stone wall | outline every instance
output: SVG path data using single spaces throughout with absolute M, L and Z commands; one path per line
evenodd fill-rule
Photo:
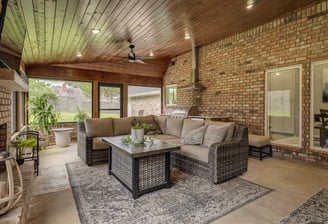
M 242 33 L 234 35 L 225 39 L 199 48 L 198 60 L 199 64 L 199 82 L 207 88 L 201 91 L 197 91 L 185 89 L 179 89 L 179 87 L 187 84 L 190 80 L 192 54 L 188 52 L 173 59 L 176 63 L 168 68 L 164 78 L 164 85 L 178 84 L 177 99 L 178 105 L 198 105 L 201 115 L 207 116 L 224 115 L 231 116 L 235 122 L 249 127 L 250 133 L 265 134 L 265 71 L 269 69 L 302 64 L 302 123 L 302 148 L 275 146 L 281 155 L 288 155 L 293 158 L 300 158 L 307 161 L 328 163 L 328 154 L 320 153 L 310 149 L 310 63 L 328 58 L 328 18 L 327 1 L 322 1 L 315 5 L 289 14 L 283 17 Z

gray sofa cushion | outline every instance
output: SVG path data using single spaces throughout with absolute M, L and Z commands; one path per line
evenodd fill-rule
M 199 146 L 193 145 L 182 145 L 181 148 L 182 149 L 174 152 L 180 154 L 181 154 L 190 158 L 191 158 L 202 161 L 207 163 L 208 161 L 208 157 L 209 149 L 206 147 Z
M 212 144 L 214 143 L 218 143 L 223 141 L 226 135 L 227 131 L 227 127 L 213 125 L 209 125 L 207 128 L 204 136 L 203 145 L 208 147 Z
M 182 130 L 183 124 L 183 120 L 185 119 L 174 118 L 168 117 L 167 120 L 166 125 L 166 129 L 165 134 L 172 135 L 180 138 Z
M 185 138 L 186 135 L 191 131 L 201 127 L 204 126 L 205 123 L 204 120 L 198 120 L 184 119 L 183 124 L 182 132 L 181 134 L 181 138 Z
M 85 126 L 86 132 L 90 134 L 95 137 L 108 137 L 113 136 L 113 125 L 112 118 L 104 118 L 100 119 L 96 118 L 92 118 L 90 119 L 86 119 L 85 122 Z

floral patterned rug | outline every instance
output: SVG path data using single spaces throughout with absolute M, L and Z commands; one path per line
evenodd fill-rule
M 299 223 L 306 224 L 327 224 L 328 222 L 328 190 L 326 189 L 321 189 L 320 191 L 315 194 L 309 199 L 299 207 L 292 212 L 279 223 L 283 224 L 301 224 Z
M 202 178 L 184 173 L 176 169 L 172 169 L 171 174 L 171 188 L 158 190 L 141 196 L 134 201 L 131 194 L 115 177 L 108 175 L 108 164 L 101 165 L 90 167 L 81 162 L 66 163 L 70 182 L 79 214 L 81 223 L 83 224 L 102 223 L 118 223 L 122 224 L 139 223 L 145 224 L 166 223 L 209 223 L 217 219 L 270 192 L 272 190 L 239 178 L 235 178 L 220 184 L 214 184 L 207 180 Z

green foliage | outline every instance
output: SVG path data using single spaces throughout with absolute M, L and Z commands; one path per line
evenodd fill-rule
M 50 93 L 45 93 L 39 96 L 37 95 L 30 99 L 28 103 L 28 108 L 32 119 L 31 123 L 33 127 L 39 129 L 44 136 L 45 133 L 50 134 L 51 132 L 51 128 L 55 126 L 58 123 L 59 113 L 54 111 L 54 105 L 58 100 L 58 98 L 56 94 Z
M 87 112 L 82 109 L 78 107 L 77 108 L 77 113 L 74 118 L 74 120 L 76 120 L 80 122 L 85 120 L 86 119 L 90 117 L 88 115 Z
M 17 152 L 18 159 L 19 158 L 21 158 L 25 147 L 35 147 L 37 144 L 37 140 L 34 138 L 28 138 L 24 140 L 19 136 L 18 136 L 12 141 L 11 142 L 10 146 L 16 148 Z
M 149 129 L 152 125 L 152 124 L 144 122 L 145 123 L 141 123 L 140 122 L 136 123 L 136 124 L 131 126 L 131 128 L 136 129 Z
M 80 89 L 85 96 L 90 99 L 91 99 L 92 90 L 92 86 L 91 82 L 81 82 L 69 81 L 65 81 L 65 83 L 71 86 L 73 86 Z

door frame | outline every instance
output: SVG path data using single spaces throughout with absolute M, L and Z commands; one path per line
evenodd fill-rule
M 300 119 L 299 126 L 299 137 L 298 146 L 301 146 L 302 140 L 302 72 L 303 72 L 302 68 L 302 64 L 297 64 L 299 65 L 295 65 L 282 67 L 271 69 L 266 70 L 265 73 L 265 115 L 264 113 L 265 119 L 265 131 L 264 129 L 265 136 L 266 136 L 270 137 L 268 127 L 268 86 L 268 74 L 273 72 L 277 72 L 287 70 L 295 69 L 299 69 L 300 73 L 299 71 L 299 121 Z

